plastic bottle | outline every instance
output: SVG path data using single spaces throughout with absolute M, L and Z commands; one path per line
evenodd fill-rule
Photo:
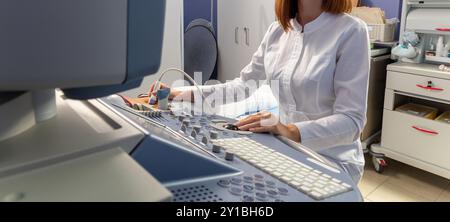
M 434 43 L 433 45 L 433 40 L 431 37 L 430 42 L 429 49 L 430 50 L 426 51 L 426 55 L 429 56 L 436 56 L 436 51 Z
M 441 57 L 442 57 L 444 50 L 445 52 L 444 47 L 444 38 L 443 36 L 439 36 L 436 46 L 436 56 Z
M 435 51 L 435 45 L 433 43 L 433 39 L 431 39 L 430 42 L 430 51 Z
M 450 42 L 449 42 L 445 45 L 444 50 L 442 54 L 443 57 L 449 57 L 450 59 Z

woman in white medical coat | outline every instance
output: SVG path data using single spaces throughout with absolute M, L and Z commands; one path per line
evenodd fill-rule
M 258 133 L 271 133 L 284 136 L 298 142 L 339 163 L 353 178 L 355 182 L 359 181 L 362 175 L 364 166 L 364 159 L 360 139 L 360 135 L 365 124 L 370 57 L 368 32 L 365 23 L 347 14 L 351 9 L 351 0 L 276 0 L 276 13 L 279 20 L 271 25 L 260 46 L 248 66 L 243 69 L 239 78 L 227 83 L 211 86 L 215 89 L 231 88 L 244 94 L 245 82 L 251 80 L 258 80 L 279 81 L 279 88 L 273 92 L 279 95 L 280 114 L 279 121 L 266 124 L 275 118 L 271 113 L 259 113 L 242 120 L 236 124 L 241 130 L 246 130 Z M 170 97 L 184 97 L 191 92 L 182 91 L 174 88 Z

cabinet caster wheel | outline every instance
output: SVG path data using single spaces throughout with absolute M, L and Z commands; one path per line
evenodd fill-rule
M 372 158 L 372 162 L 374 166 L 376 172 L 380 174 L 382 174 L 387 166 L 387 163 L 385 159 L 383 158 L 381 158 L 373 156 Z

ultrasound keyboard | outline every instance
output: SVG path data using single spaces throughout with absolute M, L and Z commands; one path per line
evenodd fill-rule
M 338 179 L 333 178 L 329 175 L 297 161 L 268 147 L 246 137 L 240 138 L 212 140 L 215 146 L 223 147 L 229 155 L 235 154 L 241 159 L 283 182 L 291 186 L 317 200 L 321 200 L 353 190 L 349 184 L 344 183 Z
M 234 120 L 218 116 L 200 115 L 184 112 L 169 112 L 137 111 L 121 104 L 114 104 L 105 99 L 103 103 L 142 129 L 149 136 L 131 153 L 132 157 L 168 188 L 174 195 L 173 201 L 180 202 L 203 202 L 214 201 L 237 202 L 306 202 L 323 201 L 332 202 L 363 201 L 361 194 L 349 175 L 345 174 L 342 169 L 331 166 L 310 155 L 297 150 L 269 134 L 256 134 L 231 130 L 226 126 L 235 122 Z

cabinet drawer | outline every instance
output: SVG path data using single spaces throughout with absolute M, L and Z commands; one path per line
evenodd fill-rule
M 414 116 L 412 115 L 389 110 L 385 110 L 384 115 L 382 139 L 382 146 L 391 150 L 428 163 L 446 169 L 450 169 L 450 124 L 443 123 L 436 121 Z
M 396 72 L 388 72 L 387 88 L 398 91 L 415 94 L 423 96 L 445 100 L 450 102 L 450 80 L 429 77 Z

